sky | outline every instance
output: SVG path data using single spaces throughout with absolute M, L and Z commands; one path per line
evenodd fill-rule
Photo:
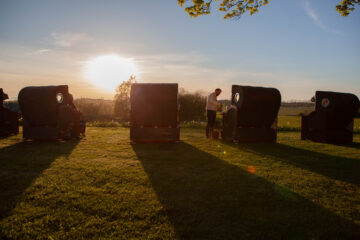
M 309 100 L 317 90 L 324 90 L 354 93 L 360 97 L 360 6 L 347 17 L 342 17 L 334 9 L 340 0 L 273 0 L 254 15 L 245 14 L 239 20 L 222 20 L 224 13 L 218 12 L 215 4 L 212 9 L 212 14 L 194 19 L 189 17 L 175 0 L 104 0 L 100 1 L 86 0 L 73 1 L 69 0 L 56 1 L 42 0 L 0 0 L 0 87 L 14 99 L 22 88 L 28 86 L 53 85 L 67 84 L 75 99 L 80 97 L 112 99 L 115 91 L 99 87 L 89 80 L 86 71 L 88 64 L 98 58 L 109 55 L 131 60 L 136 65 L 136 77 L 138 82 L 149 82 L 178 83 L 180 87 L 192 92 L 197 91 L 207 93 L 218 87 L 224 90 L 221 99 L 230 99 L 231 84 L 272 87 L 279 88 L 283 101 Z M 118 68 L 126 71 L 126 65 Z M 108 81 L 105 76 L 100 82 Z

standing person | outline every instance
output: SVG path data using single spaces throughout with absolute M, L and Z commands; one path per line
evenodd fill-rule
M 217 95 L 218 97 L 221 93 L 223 91 L 219 88 L 218 87 L 215 91 L 210 94 L 207 98 L 206 111 L 207 109 L 207 120 L 206 133 L 206 137 L 208 138 L 212 136 L 213 129 L 215 124 L 216 116 L 216 111 L 223 105 L 217 101 Z

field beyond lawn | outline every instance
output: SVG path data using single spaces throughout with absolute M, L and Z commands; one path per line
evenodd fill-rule
M 129 144 L 129 128 L 106 128 L 88 127 L 86 138 L 64 142 L 22 142 L 20 134 L 0 141 L 0 239 L 360 239 L 360 134 L 355 134 L 355 144 L 343 146 L 300 141 L 300 132 L 279 132 L 277 144 L 246 145 L 225 143 L 220 140 L 206 140 L 202 129 L 185 128 L 181 130 L 181 144 Z

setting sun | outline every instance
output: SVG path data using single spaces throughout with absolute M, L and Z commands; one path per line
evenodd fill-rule
M 113 92 L 119 84 L 120 85 L 124 81 L 128 80 L 130 76 L 137 73 L 137 69 L 133 59 L 125 58 L 115 54 L 99 56 L 86 62 L 84 74 L 86 79 L 96 86 L 101 88 L 107 91 Z

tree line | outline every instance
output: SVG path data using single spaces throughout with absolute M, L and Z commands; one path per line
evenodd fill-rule
M 105 121 L 130 122 L 130 96 L 131 84 L 136 82 L 136 76 L 131 76 L 128 81 L 125 81 L 117 87 L 115 96 L 113 100 L 91 99 L 82 98 L 74 100 L 74 103 L 78 109 L 82 112 L 87 121 Z M 195 92 L 190 92 L 184 89 L 180 89 L 179 92 L 178 99 L 180 107 L 180 122 L 189 121 L 201 122 L 206 120 L 206 114 L 205 110 L 206 102 L 206 98 L 205 94 L 199 91 Z

